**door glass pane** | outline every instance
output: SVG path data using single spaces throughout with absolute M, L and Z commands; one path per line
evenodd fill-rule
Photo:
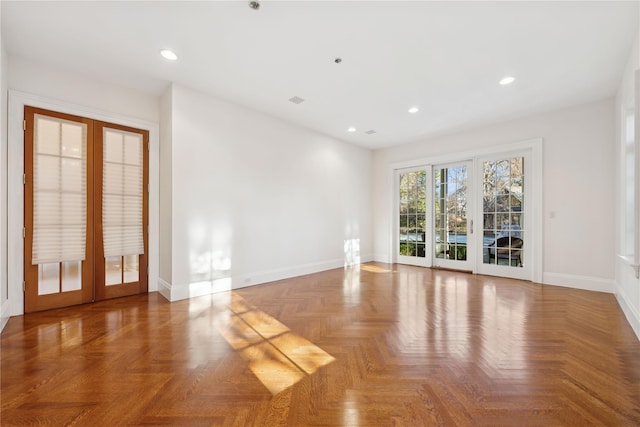
M 60 156 L 60 124 L 56 119 L 50 118 L 46 118 L 42 116 L 36 116 L 36 120 L 35 133 L 39 136 L 35 138 L 34 145 L 34 151 L 38 154 L 47 154 L 55 156 Z
M 400 206 L 399 223 L 399 254 L 405 256 L 412 256 L 425 258 L 426 214 L 426 171 L 416 171 L 405 173 L 400 175 L 399 195 Z
M 48 155 L 42 155 L 36 154 L 34 163 L 36 172 L 40 172 L 44 179 L 39 180 L 37 190 L 41 190 L 36 194 L 47 192 L 58 191 L 60 184 L 60 158 Z
M 80 126 L 63 122 L 61 125 L 62 152 L 62 156 L 70 158 L 75 158 L 80 159 L 83 155 L 83 138 L 82 129 Z
M 58 293 L 60 290 L 60 263 L 54 263 L 38 264 L 38 295 L 44 295 Z
M 103 135 L 104 139 L 103 154 L 104 158 L 103 171 L 103 197 L 102 204 L 103 236 L 104 252 L 106 257 L 143 254 L 144 250 L 143 231 L 143 203 L 144 199 L 143 190 L 143 139 L 141 135 L 104 127 Z
M 123 144 L 124 134 L 120 132 L 108 130 L 105 130 L 104 135 L 104 161 L 106 162 L 119 164 L 123 163 Z
M 83 160 L 79 159 L 62 158 L 60 168 L 60 188 L 65 192 L 82 194 L 84 185 L 83 180 L 79 178 L 85 173 L 84 168 Z
M 483 163 L 483 263 L 519 267 L 523 267 L 524 225 L 523 221 L 524 191 L 524 162 L 522 157 L 495 161 L 487 161 Z
M 68 291 L 79 290 L 81 289 L 81 261 L 68 261 L 62 263 L 62 292 Z
M 438 168 L 434 170 L 435 220 L 435 251 L 434 256 L 437 258 L 463 261 L 467 259 L 467 207 L 468 175 L 467 166 L 454 166 L 456 167 Z
M 86 202 L 87 192 L 86 181 L 87 155 L 86 151 L 87 137 L 87 124 L 35 114 L 33 166 L 33 220 L 32 265 L 68 261 L 85 260 L 86 232 Z
M 107 257 L 105 260 L 105 283 L 107 286 L 112 285 L 117 285 L 122 283 L 122 257 L 117 256 L 115 257 Z
M 124 283 L 138 282 L 139 278 L 139 263 L 138 265 L 139 255 L 129 255 L 124 257 Z

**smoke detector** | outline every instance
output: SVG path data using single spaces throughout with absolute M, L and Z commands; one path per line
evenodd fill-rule
M 295 104 L 299 104 L 305 101 L 303 98 L 297 96 L 295 96 L 291 98 L 290 97 L 289 101 Z

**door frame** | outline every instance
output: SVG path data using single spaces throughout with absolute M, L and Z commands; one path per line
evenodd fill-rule
M 527 262 L 532 266 L 528 277 L 522 279 L 542 284 L 543 259 L 543 138 L 535 138 L 516 142 L 485 147 L 477 149 L 414 159 L 403 162 L 394 163 L 389 166 L 390 189 L 393 193 L 391 199 L 389 229 L 389 238 L 390 242 L 388 256 L 391 263 L 398 263 L 398 243 L 396 242 L 398 222 L 395 213 L 398 201 L 397 171 L 403 169 L 432 167 L 434 165 L 460 162 L 472 158 L 474 171 L 478 170 L 478 159 L 490 156 L 527 154 L 530 159 L 530 187 L 528 193 L 527 200 L 531 207 L 529 221 L 531 222 L 530 235 L 527 239 L 527 246 L 530 253 Z M 473 264 L 472 274 L 478 274 L 478 263 L 483 261 L 481 257 L 476 256 Z M 478 225 L 478 209 L 475 209 L 474 224 Z M 481 233 L 474 233 L 476 240 Z M 476 242 L 476 249 L 483 244 Z M 430 260 L 427 266 L 431 266 Z
M 9 89 L 8 100 L 8 137 L 7 158 L 8 162 L 7 175 L 7 217 L 8 222 L 7 233 L 8 250 L 7 255 L 7 267 L 9 316 L 24 315 L 24 242 L 22 232 L 24 225 L 24 189 L 23 185 L 24 163 L 24 135 L 23 126 L 25 105 L 62 113 L 149 131 L 149 235 L 148 242 L 149 256 L 148 260 L 149 292 L 158 291 L 159 250 L 159 124 L 152 122 L 107 112 L 93 108 Z

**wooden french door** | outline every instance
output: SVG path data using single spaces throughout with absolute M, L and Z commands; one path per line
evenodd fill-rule
M 37 311 L 146 292 L 148 288 L 147 268 L 148 238 L 148 132 L 136 129 L 31 107 L 25 107 L 24 244 L 25 312 Z

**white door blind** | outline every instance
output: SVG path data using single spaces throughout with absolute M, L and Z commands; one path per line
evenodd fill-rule
M 144 254 L 143 227 L 143 145 L 142 135 L 108 128 L 103 129 L 103 191 L 102 210 L 104 253 L 106 257 Z
M 86 243 L 86 203 L 87 126 L 86 124 L 35 114 L 34 131 L 33 234 L 32 265 L 57 262 L 84 260 Z

